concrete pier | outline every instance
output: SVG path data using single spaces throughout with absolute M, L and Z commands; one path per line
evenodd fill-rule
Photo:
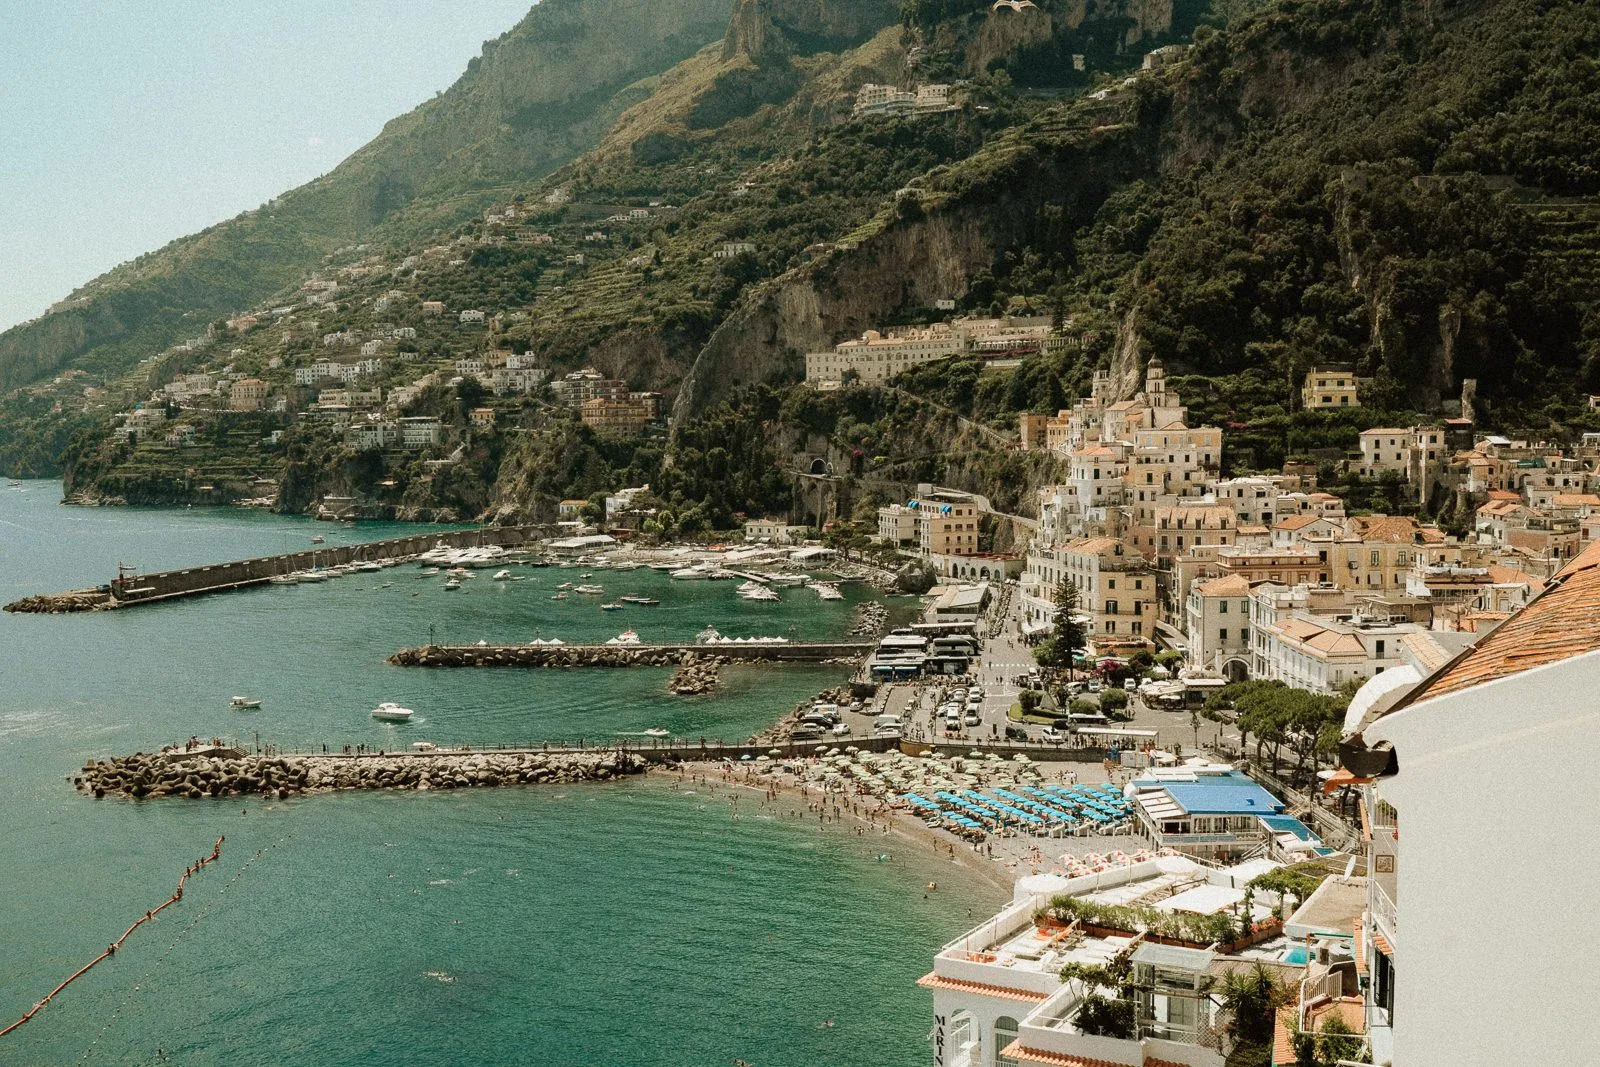
M 527 525 L 435 532 L 351 545 L 327 546 L 296 552 L 152 573 L 121 576 L 98 588 L 26 597 L 6 605 L 4 611 L 19 613 L 64 613 L 121 608 L 246 588 L 268 582 L 271 578 L 313 568 L 337 566 L 348 563 L 412 557 L 442 544 L 455 548 L 486 546 L 514 547 L 529 544 L 556 535 L 555 527 Z
M 713 657 L 728 662 L 857 662 L 876 646 L 867 642 L 792 642 L 781 644 L 750 644 L 522 645 L 423 646 L 404 649 L 390 657 L 389 663 L 401 666 L 450 667 L 519 667 L 542 668 L 672 666 Z

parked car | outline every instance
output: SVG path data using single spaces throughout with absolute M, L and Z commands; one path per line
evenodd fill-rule
M 1087 684 L 1087 692 L 1097 693 L 1102 691 L 1103 686 L 1099 679 L 1092 679 Z
M 1130 677 L 1124 680 L 1124 691 L 1133 692 L 1138 689 L 1138 681 L 1134 678 Z
M 848 736 L 852 733 L 851 728 L 847 723 L 838 723 L 831 727 L 831 734 L 835 736 Z
M 967 726 L 977 726 L 981 725 L 981 716 L 975 711 L 969 710 L 966 714 L 964 720 Z
M 1016 725 L 1007 725 L 1004 730 L 1005 739 L 1017 741 L 1029 741 L 1029 736 L 1027 730 L 1020 726 Z
M 1070 735 L 1065 731 L 1053 726 L 1045 726 L 1042 731 L 1042 737 L 1044 741 L 1048 743 L 1059 744 L 1066 742 Z

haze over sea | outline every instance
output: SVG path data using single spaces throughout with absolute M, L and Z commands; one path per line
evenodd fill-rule
M 284 745 L 500 742 L 610 736 L 664 726 L 680 736 L 742 738 L 842 675 L 836 666 L 732 670 L 718 696 L 683 700 L 665 694 L 666 670 L 428 671 L 389 667 L 384 657 L 435 632 L 440 641 L 606 638 L 629 626 L 646 638 L 690 638 L 708 623 L 729 634 L 841 635 L 856 599 L 829 605 L 798 589 L 775 605 L 740 602 L 729 583 L 675 582 L 653 571 L 594 572 L 609 596 L 645 591 L 664 604 L 603 614 L 593 600 L 548 598 L 576 570 L 528 570 L 526 582 L 494 583 L 485 572 L 456 593 L 409 565 L 311 586 L 278 586 L 136 610 L 72 616 L 0 616 L 0 900 L 8 920 L 0 946 L 0 1028 L 9 1023 L 171 892 L 181 871 L 226 834 L 222 860 L 190 880 L 184 898 L 0 1045 L 0 1064 L 615 1064 L 914 1065 L 929 1059 L 927 997 L 913 986 L 935 949 L 995 902 L 994 890 L 907 845 L 771 814 L 747 793 L 734 821 L 726 797 L 672 790 L 668 776 L 575 787 L 133 803 L 81 797 L 65 779 L 86 759 L 209 735 Z M 120 560 L 151 570 L 303 548 L 319 533 L 331 544 L 389 536 L 416 528 L 366 523 L 356 529 L 237 510 L 72 509 L 59 506 L 59 482 L 0 490 L 0 601 L 107 581 Z M 395 728 L 367 715 L 384 699 L 418 709 L 416 722 Z M 263 698 L 259 712 L 230 711 L 233 694 Z M 925 899 L 920 887 L 932 876 L 946 889 Z

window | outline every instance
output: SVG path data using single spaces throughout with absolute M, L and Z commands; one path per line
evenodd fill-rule
M 1105 610 L 1107 614 L 1113 615 L 1117 614 L 1117 600 L 1108 600 L 1105 604 Z
M 1001 1055 L 1002 1051 L 1015 1041 L 1018 1035 L 1018 1023 L 1016 1019 L 1008 1016 L 1000 1016 L 994 1025 L 995 1064 L 999 1067 L 1013 1067 L 1020 1062 L 1014 1058 Z
M 1225 642 L 1228 640 L 1228 628 L 1221 628 L 1219 631 L 1219 640 Z
M 1132 633 L 1139 636 L 1142 632 L 1142 623 L 1138 621 L 1132 622 Z
M 1240 633 L 1240 637 L 1239 639 L 1241 644 L 1248 644 L 1250 637 L 1250 632 L 1248 628 L 1241 628 Z
M 1226 614 L 1228 611 L 1228 602 L 1224 600 L 1219 603 L 1219 613 Z

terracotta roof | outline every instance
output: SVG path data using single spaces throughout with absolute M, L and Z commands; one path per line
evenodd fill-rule
M 1369 436 L 1380 435 L 1408 436 L 1413 432 L 1409 429 L 1399 428 L 1374 428 L 1361 431 L 1360 436 L 1364 437 Z
M 1292 530 L 1299 530 L 1323 520 L 1323 516 L 1319 515 L 1302 514 L 1283 519 L 1276 524 L 1275 529 Z
M 1492 564 L 1487 568 L 1488 576 L 1494 584 L 1523 584 L 1538 589 L 1544 586 L 1544 581 L 1522 570 L 1497 564 Z
M 1248 596 L 1250 592 L 1249 582 L 1237 573 L 1196 582 L 1194 588 L 1204 596 Z
M 1351 1032 L 1361 1034 L 1366 1032 L 1365 1006 L 1362 998 L 1341 998 L 1311 1005 L 1307 1011 L 1307 1028 L 1318 1031 L 1322 1030 L 1327 1019 L 1335 1016 L 1341 1019 Z
M 1295 1010 L 1287 1007 L 1279 1010 L 1275 1022 L 1273 1048 L 1271 1063 L 1275 1065 L 1292 1065 L 1298 1062 L 1292 1039 L 1295 1021 Z
M 1520 501 L 1494 499 L 1480 506 L 1476 511 L 1480 516 L 1495 517 L 1512 515 L 1524 508 Z
M 1521 498 L 1520 494 L 1507 490 L 1490 490 L 1487 495 L 1489 500 L 1494 501 L 1507 501 L 1520 502 Z
M 1464 689 L 1600 649 L 1600 542 L 1594 543 L 1562 569 L 1533 600 L 1443 670 L 1418 685 L 1396 708 Z
M 1018 1039 L 999 1051 L 999 1055 L 1024 1063 L 1042 1064 L 1048 1067 L 1125 1067 L 1118 1062 L 1026 1047 Z M 1143 1067 L 1185 1067 L 1180 1063 L 1146 1056 L 1143 1060 Z
M 1353 519 L 1353 533 L 1365 542 L 1380 541 L 1395 543 L 1431 542 L 1444 540 L 1442 533 L 1433 527 L 1421 527 L 1414 518 L 1406 516 L 1372 515 Z
M 1116 537 L 1097 537 L 1083 538 L 1069 542 L 1062 546 L 1061 551 L 1082 554 L 1098 555 L 1115 551 L 1122 542 Z
M 1392 945 L 1384 935 L 1376 930 L 1374 930 L 1371 935 L 1373 944 L 1382 953 L 1387 956 L 1394 957 L 1394 950 Z
M 1237 532 L 1241 535 L 1261 535 L 1270 533 L 1267 527 L 1261 525 L 1245 524 L 1237 527 Z
M 1590 493 L 1560 493 L 1552 496 L 1551 501 L 1553 505 L 1564 507 L 1577 507 L 1581 506 L 1600 507 L 1600 496 Z
M 948 978 L 939 975 L 934 971 L 917 980 L 917 984 L 924 988 L 957 991 L 1037 1003 L 1046 1000 L 1046 994 L 985 983 L 972 982 Z

